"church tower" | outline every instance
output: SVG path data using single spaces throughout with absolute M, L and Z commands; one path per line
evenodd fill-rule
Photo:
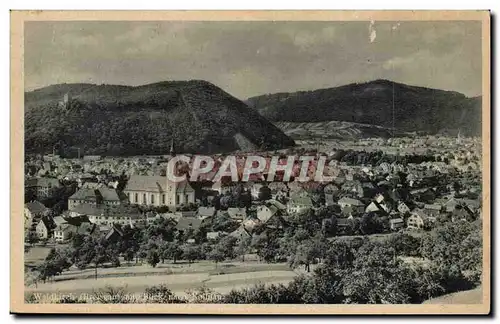
M 172 137 L 171 142 L 170 150 L 170 154 L 173 158 L 176 155 L 174 145 L 174 140 Z

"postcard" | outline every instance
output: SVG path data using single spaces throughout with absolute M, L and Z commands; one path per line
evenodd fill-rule
M 11 313 L 214 314 L 490 314 L 490 13 L 486 11 L 11 11 Z

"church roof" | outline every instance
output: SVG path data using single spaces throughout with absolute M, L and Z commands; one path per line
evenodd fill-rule
M 159 192 L 158 193 L 167 191 L 165 186 L 169 181 L 167 177 L 157 176 L 136 175 L 132 175 L 127 183 L 125 190 L 134 191 Z M 188 181 L 183 181 L 176 184 L 176 193 L 185 193 L 194 192 L 194 190 L 191 186 Z
M 168 181 L 166 177 L 157 176 L 137 175 L 131 175 L 127 183 L 126 190 L 138 191 L 159 192 L 165 191 L 162 185 Z

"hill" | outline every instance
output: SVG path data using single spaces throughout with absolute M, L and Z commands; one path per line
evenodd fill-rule
M 463 135 L 480 135 L 481 129 L 481 97 L 469 98 L 461 93 L 406 85 L 386 80 L 376 80 L 365 83 L 356 83 L 338 87 L 311 91 L 303 91 L 291 93 L 277 93 L 248 98 L 247 104 L 256 109 L 265 117 L 274 122 L 312 123 L 330 121 L 341 121 L 364 124 L 370 124 L 392 129 L 393 125 L 393 102 L 394 104 L 394 126 L 397 131 L 406 132 L 422 132 L 430 134 L 445 133 L 455 134 L 460 130 Z
M 27 153 L 40 153 L 51 152 L 54 146 L 63 154 L 74 154 L 77 148 L 81 149 L 83 154 L 120 155 L 165 154 L 169 152 L 172 138 L 177 152 L 196 153 L 220 153 L 238 150 L 261 149 L 276 149 L 294 145 L 292 140 L 254 110 L 214 85 L 205 81 L 174 81 L 156 83 L 137 87 L 112 85 L 74 84 L 59 84 L 25 93 L 25 149 Z

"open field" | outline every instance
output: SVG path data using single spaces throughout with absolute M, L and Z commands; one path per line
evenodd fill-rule
M 98 269 L 98 278 L 94 279 L 94 269 L 78 270 L 70 270 L 57 277 L 55 281 L 33 285 L 26 287 L 26 292 L 31 292 L 39 294 L 80 294 L 89 293 L 107 286 L 124 287 L 128 293 L 143 293 L 148 286 L 163 284 L 167 285 L 173 292 L 180 296 L 184 295 L 186 290 L 198 288 L 202 286 L 213 289 L 218 292 L 225 293 L 236 288 L 249 287 L 259 283 L 270 284 L 288 283 L 296 276 L 296 272 L 289 269 L 288 265 L 284 264 L 247 263 L 239 262 L 219 264 L 216 269 L 213 262 L 200 262 L 191 264 L 164 264 L 156 268 L 152 268 L 148 266 L 138 266 L 102 269 Z
M 25 265 L 29 266 L 33 266 L 42 263 L 50 252 L 51 247 L 39 246 L 30 247 L 30 248 L 28 252 L 24 254 L 24 257 Z

